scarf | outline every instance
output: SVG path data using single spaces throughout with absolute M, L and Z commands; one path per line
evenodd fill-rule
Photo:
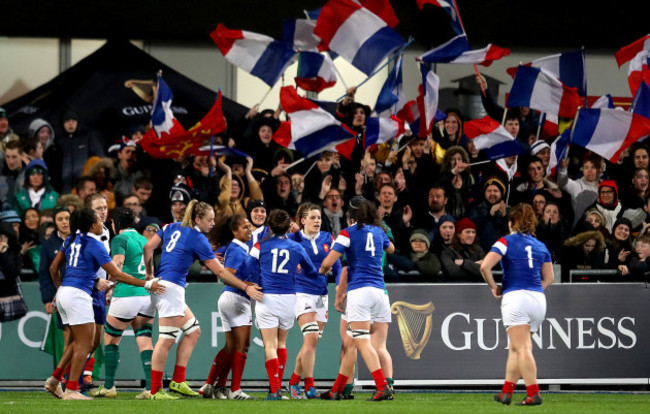
M 341 226 L 341 219 L 343 216 L 343 211 L 341 210 L 335 213 L 325 209 L 322 210 L 329 221 L 331 225 L 332 233 L 335 236 L 339 234 L 342 229 Z
M 41 199 L 45 192 L 45 187 L 43 187 L 39 190 L 37 191 L 33 190 L 30 186 L 30 188 L 28 188 L 28 195 L 30 199 L 31 205 L 32 207 L 36 208 L 40 208 L 40 205 Z

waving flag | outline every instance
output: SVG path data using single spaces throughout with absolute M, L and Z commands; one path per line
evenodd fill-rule
M 550 152 L 551 156 L 547 170 L 547 175 L 551 176 L 555 175 L 557 170 L 557 166 L 566 156 L 568 148 L 570 141 L 571 129 L 567 128 L 562 134 L 555 139 L 551 145 L 551 150 Z
M 397 26 L 399 22 L 391 5 L 389 0 L 351 0 L 355 3 L 360 5 L 379 17 L 390 27 L 393 28 Z
M 290 19 L 283 22 L 283 33 L 282 42 L 288 47 L 296 51 L 318 51 L 321 40 L 318 36 L 314 35 L 314 29 L 316 24 L 316 20 L 304 19 Z
M 597 99 L 591 106 L 591 108 L 595 109 L 602 108 L 614 108 L 614 106 L 612 98 L 610 94 L 606 94 Z
M 470 50 L 467 38 L 463 33 L 451 39 L 442 45 L 435 48 L 427 52 L 419 57 L 418 60 L 429 63 L 448 63 L 459 57 L 465 52 Z
M 291 86 L 281 88 L 280 99 L 283 108 L 291 120 L 283 122 L 278 130 L 274 133 L 273 138 L 278 144 L 284 147 L 296 150 L 307 157 L 343 141 L 348 140 L 356 135 L 353 131 L 338 121 L 330 114 L 316 104 L 305 98 L 299 96 L 295 88 Z
M 514 137 L 500 124 L 488 116 L 483 118 L 466 122 L 464 126 L 464 132 L 467 137 L 473 141 L 477 149 L 484 151 L 488 158 L 492 160 L 506 157 L 522 153 L 523 149 Z
M 146 132 L 140 144 L 144 150 L 154 158 L 177 158 L 197 152 L 200 146 L 211 137 L 226 130 L 226 124 L 222 110 L 222 105 L 221 92 L 219 91 L 217 99 L 210 111 L 195 125 L 187 131 L 183 130 L 182 126 L 178 125 L 173 134 L 162 135 L 157 138 L 153 129 Z
M 163 139 L 169 136 L 185 132 L 183 127 L 173 115 L 171 107 L 173 99 L 173 93 L 161 76 L 159 76 L 156 96 L 154 102 L 152 113 L 152 119 L 153 129 L 158 137 Z
M 403 104 L 405 105 L 397 112 L 396 116 L 404 121 L 408 124 L 410 129 L 414 135 L 419 135 L 420 127 L 420 112 L 419 105 L 416 99 Z
M 394 116 L 388 117 L 369 117 L 366 123 L 366 128 L 365 147 L 367 148 L 375 144 L 381 144 L 389 141 L 394 138 L 395 138 L 404 133 L 404 121 Z
M 212 145 L 214 146 L 206 145 L 202 145 L 193 155 L 204 156 L 210 156 L 211 154 L 218 157 L 221 156 L 236 157 L 243 158 L 252 157 L 246 153 L 235 148 L 231 148 L 223 145 Z
M 364 7 L 350 0 L 329 0 L 327 4 L 323 7 L 319 16 L 314 33 L 322 39 L 321 48 L 327 48 L 335 52 L 367 75 L 371 74 L 384 58 L 405 44 L 404 39 L 387 25 L 385 21 Z
M 246 31 L 229 29 L 220 23 L 210 36 L 217 45 L 226 59 L 234 65 L 259 78 L 271 87 L 275 84 L 286 68 L 295 54 L 294 50 L 268 36 Z
M 417 0 L 418 9 L 422 10 L 425 4 L 430 4 L 437 7 L 443 8 L 449 15 L 451 22 L 452 27 L 457 34 L 463 34 L 465 33 L 455 2 L 452 0 Z
M 425 128 L 427 134 L 431 132 L 438 107 L 439 93 L 439 87 L 440 79 L 436 74 L 425 65 L 421 63 L 420 68 L 423 88 L 422 89 L 424 115 L 426 130 Z
M 618 162 L 621 153 L 636 141 L 650 133 L 650 119 L 635 113 L 611 109 L 585 109 L 579 111 L 572 138 L 572 143 L 579 145 L 598 154 L 614 163 Z
M 580 96 L 586 96 L 586 70 L 584 53 L 581 49 L 576 51 L 567 52 L 544 57 L 525 64 L 522 66 L 530 66 L 543 69 L 553 74 L 561 80 L 565 85 L 577 88 L 578 92 Z M 518 67 L 511 67 L 505 71 L 514 79 Z
M 640 52 L 644 50 L 650 50 L 650 34 L 649 34 L 620 49 L 615 55 L 617 63 L 619 68 L 625 63 L 633 59 Z
M 400 100 L 404 101 L 402 90 L 402 56 L 400 56 L 387 78 L 379 93 L 374 109 L 374 111 L 378 114 L 391 109 L 395 105 L 400 105 Z
M 565 85 L 556 77 L 543 69 L 524 66 L 519 66 L 507 102 L 507 107 L 516 107 L 521 106 L 535 109 L 562 117 L 573 118 L 580 104 L 580 100 L 576 88 L 572 88 Z
M 337 80 L 334 64 L 330 57 L 326 54 L 322 54 L 317 52 L 300 52 L 298 62 L 298 66 L 297 75 L 295 79 L 297 86 L 305 90 L 312 91 L 318 93 L 327 88 L 334 86 Z
M 650 72 L 649 68 L 650 64 L 650 50 L 645 50 L 638 53 L 630 62 L 628 70 L 628 81 L 632 95 L 636 95 L 638 89 L 642 82 L 650 83 Z

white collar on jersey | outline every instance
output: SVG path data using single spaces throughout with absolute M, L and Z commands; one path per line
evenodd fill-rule
M 232 242 L 233 243 L 239 246 L 245 250 L 248 255 L 249 251 L 249 246 L 237 239 L 233 239 Z
M 318 247 L 316 243 L 316 239 L 320 233 L 319 233 L 312 237 L 308 236 L 303 230 L 300 230 L 300 232 L 304 239 L 309 240 L 313 250 L 314 254 L 317 255 L 318 253 Z

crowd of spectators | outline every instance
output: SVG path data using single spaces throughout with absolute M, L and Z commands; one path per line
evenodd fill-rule
M 52 127 L 54 120 L 34 119 L 27 130 L 18 134 L 12 130 L 6 112 L 0 107 L 0 225 L 13 228 L 13 234 L 4 233 L 23 267 L 42 274 L 52 256 L 50 238 L 61 239 L 67 232 L 57 220 L 57 212 L 80 209 L 89 195 L 100 192 L 106 199 L 109 209 L 125 205 L 136 212 L 137 230 L 149 237 L 165 223 L 180 221 L 191 198 L 214 204 L 216 214 L 247 214 L 250 220 L 253 210 L 284 209 L 294 216 L 301 202 L 322 205 L 323 229 L 336 236 L 346 225 L 347 201 L 358 195 L 374 202 L 397 251 L 385 258 L 385 275 L 388 282 L 482 282 L 479 267 L 484 256 L 498 239 L 508 233 L 508 211 L 517 203 L 530 203 L 539 218 L 536 235 L 546 245 L 555 263 L 562 267 L 562 281 L 643 281 L 650 262 L 650 237 L 649 150 L 645 141 L 635 142 L 614 164 L 578 146 L 571 146 L 565 159 L 553 169 L 549 165 L 552 136 L 539 135 L 539 114 L 527 108 L 500 108 L 487 90 L 483 103 L 488 114 L 500 122 L 522 144 L 523 154 L 491 161 L 463 134 L 464 115 L 457 109 L 446 109 L 446 118 L 435 125 L 427 137 L 406 134 L 393 142 L 365 147 L 365 124 L 371 113 L 370 107 L 354 100 L 354 87 L 336 109 L 336 116 L 356 133 L 350 159 L 328 150 L 289 168 L 301 155 L 278 145 L 271 137 L 280 125 L 281 109 L 259 111 L 255 105 L 243 118 L 230 123 L 227 131 L 216 137 L 217 143 L 233 147 L 250 154 L 250 158 L 187 156 L 171 160 L 152 159 L 139 145 L 146 127 L 134 126 L 111 146 L 99 141 L 72 110 L 61 111 L 61 131 Z M 572 277 L 570 270 L 608 269 L 612 272 L 581 273 Z

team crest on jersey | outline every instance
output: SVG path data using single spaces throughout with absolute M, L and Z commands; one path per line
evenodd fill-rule
M 326 254 L 327 253 L 329 252 L 329 246 L 328 244 L 324 244 L 323 247 L 323 248 Z

